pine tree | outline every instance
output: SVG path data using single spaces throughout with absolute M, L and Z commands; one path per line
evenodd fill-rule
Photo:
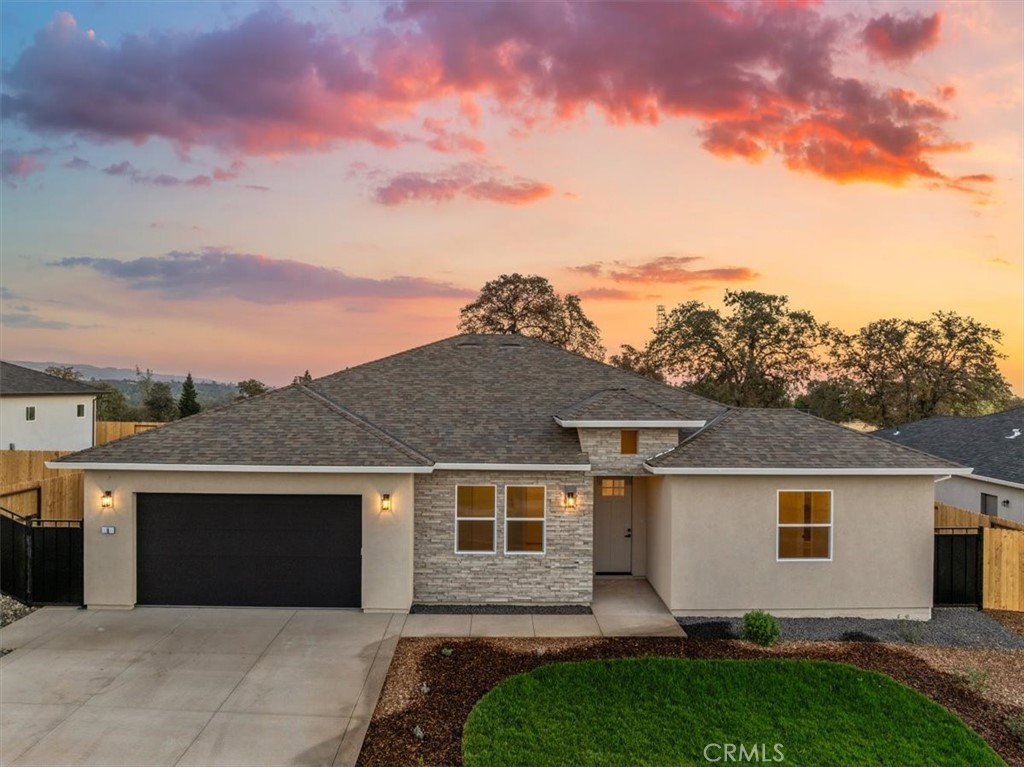
M 197 414 L 202 410 L 197 398 L 197 392 L 190 372 L 189 371 L 184 382 L 178 405 L 178 415 L 182 418 Z

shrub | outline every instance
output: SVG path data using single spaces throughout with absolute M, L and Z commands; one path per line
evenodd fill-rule
M 1024 746 L 1024 715 L 1019 715 L 1014 717 L 1007 719 L 1005 723 L 1007 728 L 1022 746 Z
M 911 620 L 909 616 L 899 618 L 896 627 L 896 631 L 898 638 L 907 643 L 912 644 L 919 644 L 923 641 L 924 631 L 924 623 L 920 621 Z
M 755 610 L 745 614 L 743 620 L 742 638 L 763 646 L 771 646 L 777 643 L 781 637 L 781 626 L 778 619 L 765 611 Z
M 958 684 L 976 695 L 981 696 L 983 695 L 988 685 L 988 672 L 984 670 L 973 667 L 969 667 L 953 675 Z

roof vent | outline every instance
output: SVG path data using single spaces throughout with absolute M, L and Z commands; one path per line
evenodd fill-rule
M 457 348 L 478 348 L 482 346 L 479 342 L 471 341 L 464 341 L 457 343 Z
M 1006 437 L 1006 439 L 1015 439 L 1021 436 L 1021 429 L 1017 428 L 1013 428 L 1012 434 Z
M 521 349 L 523 344 L 516 342 L 502 342 L 499 348 L 503 350 L 508 350 Z

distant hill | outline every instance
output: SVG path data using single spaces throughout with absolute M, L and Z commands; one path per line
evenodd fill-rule
M 86 379 L 105 381 L 134 380 L 137 376 L 134 368 L 101 367 L 85 364 L 47 361 L 43 362 L 35 361 L 8 360 L 14 364 L 35 370 L 42 371 L 49 367 L 72 367 Z M 152 375 L 154 381 L 171 382 L 181 382 L 185 381 L 185 375 L 157 373 L 155 371 Z M 193 375 L 194 380 L 197 384 L 201 382 L 214 383 L 222 383 L 210 378 L 203 378 Z
M 88 382 L 101 382 L 109 384 L 122 392 L 131 406 L 138 406 L 142 405 L 143 393 L 135 369 L 93 366 L 88 364 L 9 360 L 14 364 L 43 372 L 48 367 L 72 367 Z M 198 399 L 204 409 L 226 404 L 236 399 L 238 392 L 236 383 L 218 381 L 194 376 Z M 169 383 L 175 400 L 180 396 L 182 384 L 186 375 L 155 373 L 151 376 L 154 381 Z

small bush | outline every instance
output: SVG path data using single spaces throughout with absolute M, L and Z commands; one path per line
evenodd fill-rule
M 755 610 L 745 614 L 743 620 L 742 638 L 763 646 L 771 646 L 777 643 L 781 637 L 781 626 L 778 619 L 765 611 Z
M 984 670 L 972 667 L 969 667 L 955 674 L 956 683 L 978 696 L 982 696 L 987 688 L 988 684 L 988 672 Z
M 425 739 L 425 732 L 418 724 L 413 727 L 412 734 L 417 740 L 422 741 Z
M 907 643 L 912 644 L 919 644 L 923 641 L 924 631 L 924 622 L 912 620 L 908 616 L 900 618 L 897 622 L 896 631 L 898 638 Z
M 1024 746 L 1024 715 L 1020 715 L 1007 719 L 1005 723 L 1007 728 L 1020 744 L 1022 746 Z
M 441 648 L 440 653 L 443 657 L 450 657 L 454 653 L 454 649 L 449 647 Z

